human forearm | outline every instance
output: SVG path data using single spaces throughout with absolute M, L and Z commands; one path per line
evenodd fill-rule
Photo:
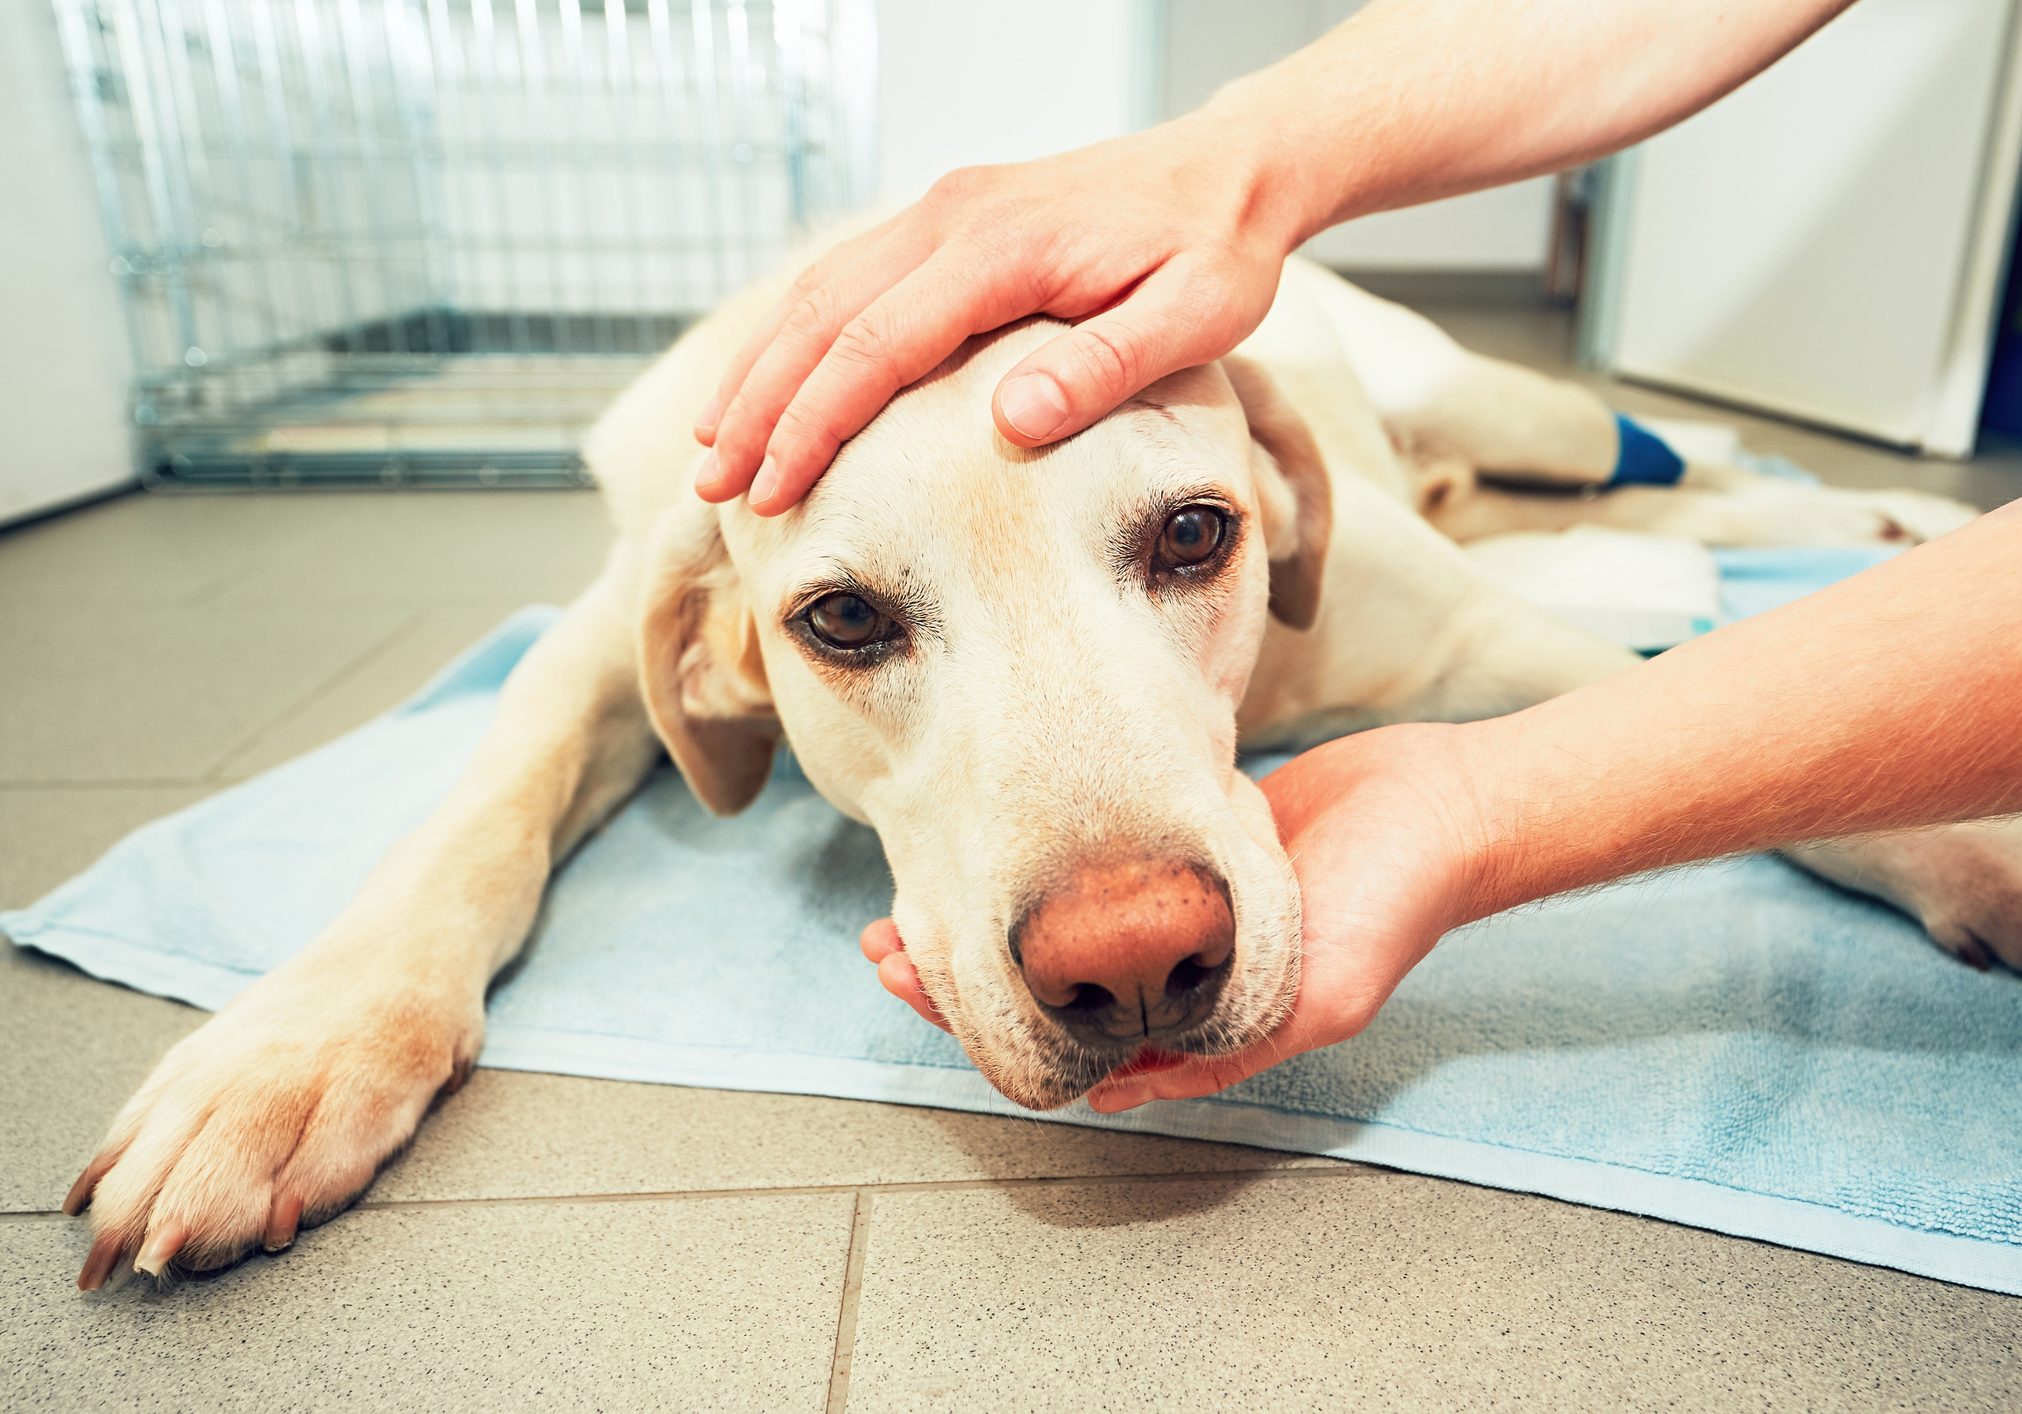
M 1468 918 L 1639 870 L 1812 839 L 2022 811 L 2022 502 L 1902 557 L 1783 609 L 1727 628 L 1633 670 L 1511 716 L 1465 728 L 1477 795 L 1478 888 L 1463 910 Z
M 1757 74 L 1852 2 L 1846 0 L 1622 0 L 1378 0 L 1307 48 L 1222 90 L 1204 111 L 1216 124 L 1250 142 L 1273 190 L 1296 193 L 1302 237 L 1351 218 L 1559 170 L 1632 144 L 1697 111 Z

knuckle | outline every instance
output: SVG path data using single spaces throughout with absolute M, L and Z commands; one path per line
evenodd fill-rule
M 774 453 L 784 452 L 781 461 L 796 464 L 808 460 L 824 463 L 843 440 L 834 430 L 829 420 L 804 409 L 792 408 L 781 418 L 775 433 Z
M 783 304 L 790 306 L 797 305 L 822 285 L 822 264 L 818 262 L 803 267 L 792 279 L 782 300 Z
M 984 181 L 986 169 L 979 166 L 963 166 L 948 171 L 933 183 L 928 192 L 929 199 L 944 204 L 974 195 Z
M 1077 332 L 1071 343 L 1071 359 L 1080 375 L 1078 382 L 1098 389 L 1106 396 L 1123 397 L 1139 386 L 1138 374 L 1143 365 L 1143 358 L 1131 344 L 1095 325 L 1084 325 Z
M 782 332 L 790 338 L 804 338 L 816 336 L 833 327 L 837 319 L 836 297 L 827 286 L 817 281 L 794 297 L 791 309 L 782 327 Z
M 887 321 L 868 311 L 845 325 L 834 341 L 831 352 L 838 358 L 849 363 L 875 369 L 888 367 L 893 353 L 894 343 Z

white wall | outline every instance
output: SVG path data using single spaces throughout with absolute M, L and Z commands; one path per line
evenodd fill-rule
M 0 222 L 0 523 L 134 479 L 125 397 L 128 357 L 82 137 L 66 89 L 52 10 L 47 3 L 0 3 L 0 192 L 7 193 L 7 218 Z
M 1368 217 L 1322 234 L 1307 249 L 1322 261 L 1347 267 L 1407 269 L 1541 270 L 1545 262 L 1551 211 L 1551 180 L 1546 178 L 1415 208 Z M 1163 0 L 1163 115 L 1192 110 L 1227 81 L 1267 65 L 1325 32 L 1367 2 L 1359 0 Z
M 944 172 L 959 166 L 1024 159 L 1073 148 L 1132 130 L 1141 119 L 1136 84 L 1146 34 L 1141 6 L 1121 0 L 1025 0 L 1016 4 L 937 0 L 877 0 L 878 50 L 877 191 L 880 202 L 893 205 L 914 199 Z

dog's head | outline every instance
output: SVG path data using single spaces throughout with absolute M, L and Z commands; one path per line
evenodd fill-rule
M 1037 322 L 977 342 L 900 397 L 846 447 L 800 508 L 771 520 L 734 505 L 704 514 L 684 505 L 661 521 L 642 616 L 642 686 L 657 728 L 697 796 L 718 813 L 739 810 L 759 791 L 782 732 L 811 780 L 835 805 L 879 830 L 897 883 L 893 915 L 927 993 L 983 1073 L 1012 1100 L 1039 1109 L 1068 1103 L 1143 1048 L 1214 1055 L 1256 1042 L 1280 1021 L 1296 990 L 1300 901 L 1261 792 L 1236 769 L 1236 718 L 1270 615 L 1306 628 L 1317 611 L 1330 507 L 1314 444 L 1256 368 L 1234 359 L 1169 377 L 1080 435 L 1040 452 L 1019 451 L 995 436 L 986 409 L 997 379 L 1058 327 Z

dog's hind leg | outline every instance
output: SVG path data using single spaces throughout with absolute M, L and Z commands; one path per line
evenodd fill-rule
M 1496 534 L 1560 531 L 1587 525 L 1678 537 L 1718 546 L 1917 543 L 1958 528 L 1978 515 L 1971 507 L 1920 492 L 1840 490 L 1769 477 L 1752 477 L 1728 490 L 1626 486 L 1595 494 L 1522 492 L 1482 485 L 1426 508 L 1427 519 L 1443 534 L 1462 543 Z
M 1326 309 L 1329 323 L 1391 439 L 1406 459 L 1425 468 L 1447 467 L 1549 487 L 1575 489 L 1605 485 L 1614 472 L 1620 455 L 1620 436 L 1613 411 L 1597 396 L 1579 385 L 1466 349 L 1429 318 L 1331 278 L 1310 293 Z
M 481 1045 L 486 985 L 525 941 L 550 871 L 592 827 L 634 790 L 660 754 L 637 687 L 628 549 L 620 546 L 604 576 L 529 650 L 504 687 L 495 720 L 450 794 L 429 820 L 393 848 L 345 911 L 297 956 L 257 981 L 169 1052 L 121 1114 L 64 1205 L 68 1213 L 90 1208 L 95 1239 L 79 1284 L 92 1289 L 126 1260 L 148 1273 L 221 1266 L 259 1244 L 284 1248 L 300 1225 L 322 1220 L 349 1204 L 412 1133 L 435 1095 L 462 1082 Z
M 1418 509 L 1445 535 L 1462 542 L 1498 533 L 1559 530 L 1591 525 L 1677 536 L 1715 545 L 1833 544 L 1928 540 L 1964 524 L 1976 515 L 1970 506 L 1915 491 L 1844 491 L 1766 475 L 1722 461 L 1684 460 L 1676 485 L 1611 485 L 1623 459 L 1623 435 L 1614 411 L 1591 389 L 1469 350 L 1421 315 L 1335 281 L 1318 297 L 1328 303 L 1331 325 L 1401 457 L 1412 470 Z

